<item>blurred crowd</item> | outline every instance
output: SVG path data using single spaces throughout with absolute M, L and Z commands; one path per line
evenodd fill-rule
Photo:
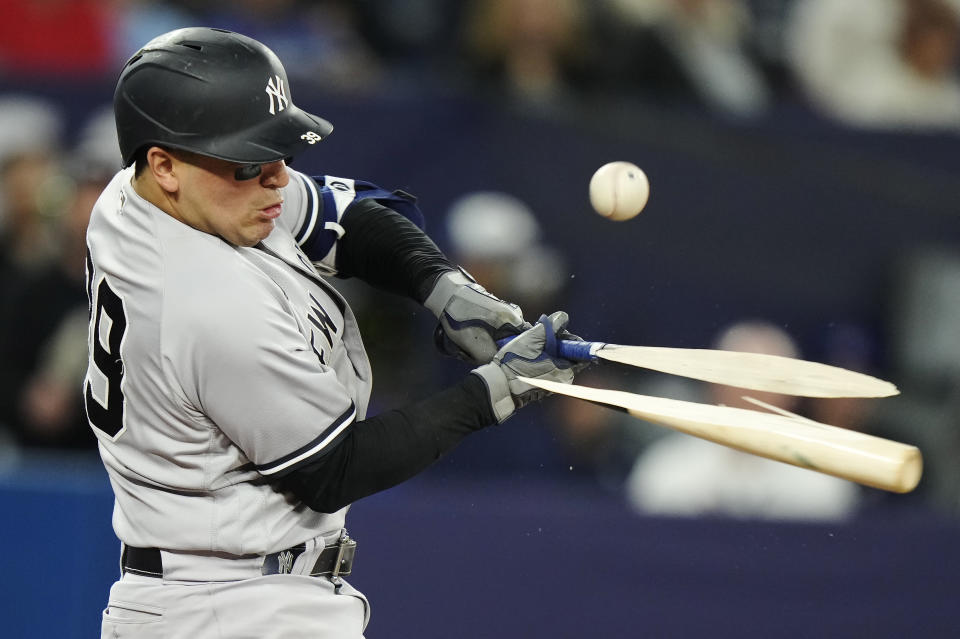
M 576 115 L 603 101 L 641 102 L 702 112 L 705 116 L 750 121 L 785 103 L 805 109 L 837 127 L 960 134 L 960 0 L 448 0 L 215 0 L 5 0 L 0 32 L 0 169 L 0 427 L 1 447 L 93 449 L 96 441 L 84 421 L 81 382 L 86 368 L 87 308 L 84 280 L 85 228 L 92 203 L 120 164 L 110 108 L 95 110 L 81 126 L 67 132 L 63 107 L 30 90 L 49 84 L 110 80 L 139 45 L 172 28 L 201 24 L 237 30 L 265 42 L 282 58 L 293 83 L 355 96 L 453 92 L 550 118 Z M 852 485 L 662 432 L 588 404 L 558 399 L 544 419 L 562 458 L 605 486 L 622 492 L 640 512 L 810 519 L 843 519 L 872 498 Z M 564 256 L 542 238 L 541 216 L 513 192 L 465 191 L 443 217 L 453 256 L 496 294 L 520 303 L 532 318 L 561 306 L 568 269 Z M 938 349 L 921 359 L 912 346 L 900 349 L 906 398 L 885 419 L 858 402 L 831 401 L 781 406 L 828 423 L 898 438 L 905 416 L 923 410 L 935 426 L 922 444 L 934 471 L 928 494 L 945 513 L 960 514 L 960 478 L 953 462 L 960 446 L 956 423 L 960 410 L 955 361 L 933 366 Z M 900 327 L 904 340 L 960 320 L 954 304 L 960 270 L 956 255 L 919 256 L 902 281 Z M 371 349 L 380 384 L 375 393 L 385 405 L 401 401 L 424 380 L 411 372 L 424 369 L 420 354 L 401 339 L 392 349 Z M 813 353 L 819 360 L 876 373 L 876 341 L 860 327 L 831 325 Z M 762 318 L 746 318 L 718 334 L 715 347 L 803 356 L 793 336 Z M 734 405 L 740 401 L 721 389 L 683 383 L 666 387 L 639 374 L 628 381 L 637 392 Z M 410 309 L 365 303 L 365 290 L 351 291 L 369 340 L 388 321 L 392 327 L 412 323 Z M 597 369 L 584 374 L 584 383 L 605 383 Z M 932 300 L 947 300 L 939 315 L 930 311 Z
M 296 83 L 316 83 L 326 90 L 344 92 L 412 92 L 437 89 L 472 90 L 525 107 L 551 111 L 603 97 L 644 99 L 682 106 L 696 104 L 724 116 L 750 119 L 783 99 L 801 102 L 849 126 L 957 129 L 960 124 L 960 86 L 956 78 L 960 0 L 556 0 L 235 0 L 230 2 L 186 0 L 5 0 L 0 35 L 0 78 L 76 80 L 114 76 L 126 59 L 152 36 L 181 26 L 201 24 L 241 31 L 266 43 L 279 54 Z

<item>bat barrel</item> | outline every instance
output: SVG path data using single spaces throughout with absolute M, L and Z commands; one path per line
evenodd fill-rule
M 612 390 L 522 378 L 524 382 L 557 393 L 625 410 L 635 417 L 739 450 L 893 492 L 906 493 L 917 487 L 922 471 L 921 452 L 914 446 L 822 423 L 796 416 L 766 413 L 740 408 L 710 405 Z
M 646 419 L 738 450 L 853 481 L 867 486 L 898 493 L 908 493 L 918 485 L 922 472 L 922 457 L 920 451 L 914 446 L 823 424 L 810 424 L 808 429 L 803 422 L 798 421 L 788 424 L 779 419 L 764 418 L 765 423 L 752 428 L 748 418 L 736 426 L 721 427 L 718 431 L 712 427 L 704 428 L 702 423 L 657 415 Z
M 914 446 L 892 441 L 859 432 L 797 418 L 762 413 L 737 408 L 665 402 L 660 398 L 650 398 L 656 400 L 651 411 L 649 406 L 629 406 L 628 412 L 638 417 L 739 450 L 892 492 L 903 493 L 913 490 L 919 481 L 922 471 L 921 452 Z

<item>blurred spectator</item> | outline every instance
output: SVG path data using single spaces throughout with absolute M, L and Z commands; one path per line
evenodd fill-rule
M 13 428 L 23 379 L 21 332 L 33 329 L 18 322 L 17 296 L 29 274 L 41 270 L 52 258 L 55 246 L 49 231 L 48 218 L 41 213 L 46 206 L 40 195 L 55 178 L 55 148 L 62 129 L 60 114 L 50 103 L 28 96 L 8 96 L 0 99 L 0 330 L 5 337 L 0 342 L 0 431 Z
M 796 89 L 790 70 L 786 49 L 786 31 L 792 9 L 796 0 L 744 0 L 752 17 L 751 24 L 750 50 L 757 63 L 762 70 L 772 93 L 779 99 L 785 97 L 792 96 Z
M 878 341 L 864 326 L 852 321 L 830 322 L 822 333 L 816 361 L 871 375 L 878 375 L 879 364 Z M 883 404 L 871 398 L 841 397 L 843 398 L 810 398 L 805 402 L 806 412 L 809 417 L 817 421 L 858 431 L 875 433 L 878 429 L 875 413 Z
M 365 39 L 357 22 L 357 14 L 351 2 L 343 0 L 323 0 L 316 2 L 306 2 L 295 0 L 239 0 L 231 3 L 214 3 L 199 14 L 200 18 L 208 26 L 232 30 L 259 40 L 272 49 L 283 61 L 290 79 L 301 85 L 309 83 L 325 91 L 347 93 L 372 91 L 379 87 L 381 74 L 381 63 Z
M 960 83 L 957 78 L 957 58 L 960 45 L 960 4 L 953 0 L 798 0 L 792 20 L 789 40 L 790 56 L 796 77 L 814 105 L 830 116 L 848 125 L 900 129 L 960 129 Z
M 770 92 L 762 70 L 750 52 L 751 16 L 748 6 L 740 0 L 606 0 L 604 7 L 608 28 L 616 44 L 609 48 L 605 65 L 619 87 L 634 87 L 648 97 L 697 100 L 719 113 L 740 117 L 750 117 L 763 113 L 770 101 Z
M 590 45 L 586 8 L 580 0 L 475 0 L 465 16 L 464 51 L 469 66 L 475 75 L 481 90 L 496 98 L 505 98 L 509 104 L 544 112 L 562 110 L 576 103 L 581 84 L 588 75 Z
M 550 425 L 559 438 L 559 443 L 576 471 L 591 478 L 610 491 L 620 493 L 640 454 L 655 441 L 673 432 L 665 427 L 646 422 L 628 414 L 569 397 L 557 396 L 549 403 Z M 702 401 L 702 392 L 699 383 L 689 379 L 625 366 L 612 365 L 608 363 L 590 368 L 580 373 L 577 378 L 578 384 L 600 388 L 619 389 L 640 394 L 686 401 Z
M 902 395 L 884 401 L 883 412 L 877 416 L 882 428 L 893 438 L 917 445 L 924 455 L 924 474 L 917 491 L 934 508 L 953 517 L 960 516 L 960 439 L 960 287 L 960 252 L 954 247 L 925 247 L 912 250 L 899 261 L 897 276 L 891 291 L 889 325 L 889 339 L 894 376 Z
M 529 321 L 534 321 L 542 314 L 548 314 L 558 309 L 559 297 L 569 277 L 565 260 L 557 251 L 542 241 L 540 225 L 530 207 L 515 196 L 502 192 L 483 191 L 466 194 L 454 202 L 447 213 L 446 224 L 453 257 L 482 285 L 498 296 L 520 305 Z
M 51 236 L 50 221 L 58 203 L 57 197 L 63 190 L 56 188 L 58 174 L 57 151 L 63 131 L 63 124 L 60 112 L 53 104 L 39 98 L 13 95 L 0 99 L 0 257 L 6 269 L 32 270 L 45 264 L 51 259 L 55 248 Z M 13 276 L 5 272 L 5 280 Z
M 0 32 L 0 75 L 20 79 L 35 81 L 46 76 L 76 79 L 85 76 L 102 74 L 113 69 L 109 12 L 111 4 L 98 0 L 4 0 Z
M 113 105 L 105 105 L 89 114 L 76 140 L 74 148 L 68 158 L 67 167 L 70 175 L 82 188 L 95 183 L 107 183 L 121 167 L 121 158 L 113 109 Z M 94 202 L 88 202 L 91 208 Z M 83 227 L 85 232 L 86 223 Z
M 570 275 L 565 257 L 543 240 L 541 226 L 532 209 L 524 201 L 506 192 L 480 191 L 465 194 L 451 204 L 445 219 L 452 257 L 482 285 L 498 296 L 520 305 L 528 321 L 535 321 L 541 315 L 565 307 L 564 294 Z M 616 412 L 574 399 L 555 397 L 524 419 L 531 422 L 536 418 L 535 428 L 522 433 L 505 433 L 499 439 L 515 442 L 509 447 L 513 453 L 532 450 L 525 463 L 597 481 L 607 488 L 618 489 L 647 434 Z M 614 383 L 605 383 L 608 373 L 595 369 L 580 374 L 581 383 L 612 387 Z M 471 448 L 479 448 L 481 443 L 473 442 Z M 501 452 L 490 456 L 504 458 Z
M 72 186 L 69 197 L 61 204 L 56 231 L 56 259 L 21 276 L 9 285 L 0 317 L 0 331 L 17 338 L 6 341 L 3 348 L 4 401 L 2 419 L 11 427 L 22 445 L 49 447 L 87 447 L 96 444 L 84 415 L 81 386 L 86 366 L 87 332 L 87 304 L 84 281 L 85 233 L 90 211 L 102 188 L 119 168 L 119 152 L 111 109 L 104 109 L 89 121 L 64 166 Z
M 111 40 L 112 71 L 118 73 L 127 60 L 145 43 L 157 36 L 175 29 L 197 25 L 197 20 L 193 13 L 173 2 L 152 0 L 106 0 L 105 4 L 110 4 Z
M 520 305 L 527 321 L 536 322 L 540 315 L 563 308 L 562 298 L 565 285 L 569 280 L 566 259 L 544 240 L 540 223 L 531 207 L 514 195 L 500 191 L 475 191 L 466 193 L 452 202 L 445 216 L 448 255 L 452 261 L 459 264 L 492 293 L 503 299 Z M 569 463 L 556 440 L 556 433 L 550 426 L 553 417 L 547 402 L 529 408 L 521 419 L 512 420 L 503 428 L 490 431 L 462 444 L 444 465 L 473 471 L 568 473 Z M 445 380 L 467 369 L 466 363 L 449 357 L 437 359 L 437 372 Z
M 33 447 L 68 448 L 93 448 L 97 444 L 87 424 L 82 393 L 82 382 L 86 370 L 87 328 L 88 320 L 86 308 L 74 303 L 73 309 L 67 309 L 37 355 L 37 364 L 23 386 L 19 404 L 20 418 L 18 437 L 21 443 Z
M 459 41 L 456 25 L 461 23 L 465 3 L 446 0 L 354 0 L 358 20 L 369 44 L 389 68 L 389 72 L 383 80 L 390 92 L 399 91 L 415 92 L 445 88 L 456 71 L 454 61 Z
M 638 458 L 626 485 L 628 500 L 640 513 L 685 516 L 723 516 L 753 519 L 839 520 L 854 513 L 859 497 L 859 489 L 853 483 L 742 452 L 684 434 L 672 433 L 654 442 Z M 792 357 L 798 356 L 798 347 L 790 335 L 775 325 L 760 321 L 745 321 L 733 325 L 721 333 L 715 345 L 717 349 L 764 353 Z M 796 397 L 746 390 L 720 385 L 709 385 L 710 402 L 731 407 L 756 409 L 741 397 L 746 395 L 787 411 L 797 408 Z
M 644 448 L 661 435 L 662 429 L 637 419 L 627 414 L 577 399 L 557 395 L 545 405 L 549 427 L 557 435 L 559 447 L 569 462 L 569 469 L 572 473 L 595 482 L 612 493 L 619 493 L 638 456 Z M 579 373 L 576 383 L 585 386 L 614 389 L 631 389 L 637 385 L 635 375 L 621 368 L 606 366 L 596 366 Z

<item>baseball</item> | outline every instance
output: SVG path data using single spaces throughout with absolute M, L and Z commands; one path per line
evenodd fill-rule
M 597 213 L 611 220 L 621 221 L 631 219 L 643 210 L 649 198 L 649 181 L 643 170 L 634 164 L 626 161 L 614 161 L 601 166 L 593 175 L 589 184 L 589 195 L 591 204 Z

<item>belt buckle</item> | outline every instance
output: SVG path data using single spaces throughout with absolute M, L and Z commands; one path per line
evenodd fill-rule
M 349 575 L 352 570 L 352 565 L 356 550 L 357 543 L 344 531 L 338 543 L 338 551 L 331 575 L 331 579 L 338 579 L 340 575 Z
M 344 529 L 338 541 L 338 550 L 335 562 L 329 579 L 335 588 L 335 592 L 339 594 L 341 588 L 344 582 L 339 575 L 349 575 L 352 570 L 352 565 L 356 550 L 356 542 L 348 536 L 346 529 Z

